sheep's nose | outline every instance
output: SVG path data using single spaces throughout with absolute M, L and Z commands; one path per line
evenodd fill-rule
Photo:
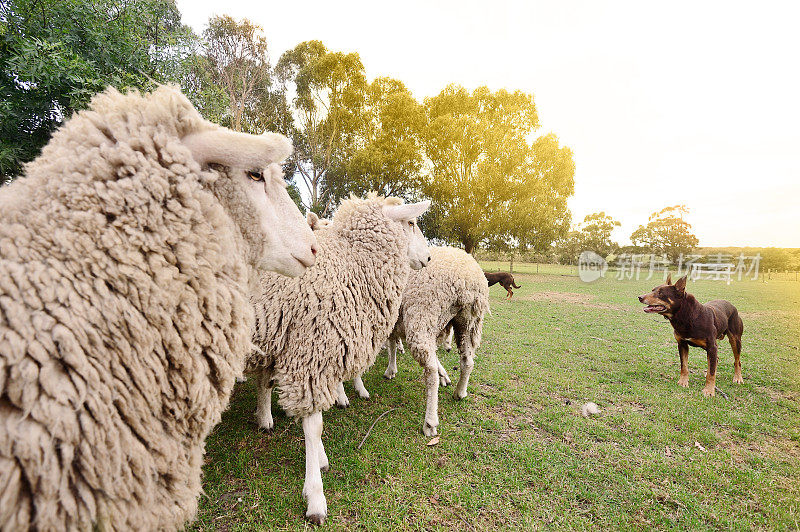
M 432 261 L 431 260 L 431 256 L 429 254 L 427 261 L 428 262 Z
M 312 255 L 316 256 L 317 254 L 318 249 L 316 244 L 312 244 L 311 247 L 311 251 Z
M 638 300 L 643 303 L 644 301 L 644 297 L 642 296 L 638 296 Z

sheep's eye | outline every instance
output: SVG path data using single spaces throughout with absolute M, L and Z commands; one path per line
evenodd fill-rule
M 248 171 L 247 174 L 250 179 L 256 182 L 260 182 L 264 180 L 263 177 L 262 173 L 258 171 Z
M 414 222 L 413 221 L 409 221 L 408 224 L 408 225 L 412 227 L 414 226 Z

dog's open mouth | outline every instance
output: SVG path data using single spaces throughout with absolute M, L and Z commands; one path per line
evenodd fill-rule
M 662 305 L 648 305 L 643 309 L 645 313 L 660 313 L 665 311 L 666 310 L 666 306 Z

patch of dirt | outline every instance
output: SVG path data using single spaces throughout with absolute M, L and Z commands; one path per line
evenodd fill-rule
M 542 301 L 560 303 L 566 303 L 580 305 L 589 308 L 611 310 L 626 312 L 631 312 L 635 309 L 622 305 L 599 302 L 595 302 L 596 296 L 589 294 L 585 294 L 566 292 L 545 291 L 522 295 L 519 299 L 530 301 Z

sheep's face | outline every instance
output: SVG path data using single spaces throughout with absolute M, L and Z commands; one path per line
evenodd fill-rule
M 412 269 L 418 270 L 426 266 L 431 259 L 426 239 L 417 225 L 417 217 L 424 213 L 430 205 L 430 201 L 424 201 L 419 203 L 400 205 L 387 205 L 383 207 L 384 214 L 389 218 L 400 223 L 404 232 L 408 239 L 408 254 L 409 264 Z
M 278 134 L 250 135 L 214 127 L 207 130 L 192 133 L 180 139 L 201 167 L 217 165 L 224 167 L 228 180 L 215 186 L 216 193 L 238 225 L 251 248 L 250 262 L 256 267 L 289 276 L 298 276 L 315 263 L 316 241 L 313 232 L 288 194 L 281 167 L 277 164 L 291 154 L 292 148 L 288 138 Z
M 310 227 L 289 195 L 281 167 L 276 164 L 272 164 L 263 169 L 237 170 L 231 172 L 233 178 L 238 180 L 242 183 L 253 206 L 255 215 L 266 238 L 259 264 L 260 268 L 290 276 L 298 276 L 315 263 L 316 247 L 316 240 Z

